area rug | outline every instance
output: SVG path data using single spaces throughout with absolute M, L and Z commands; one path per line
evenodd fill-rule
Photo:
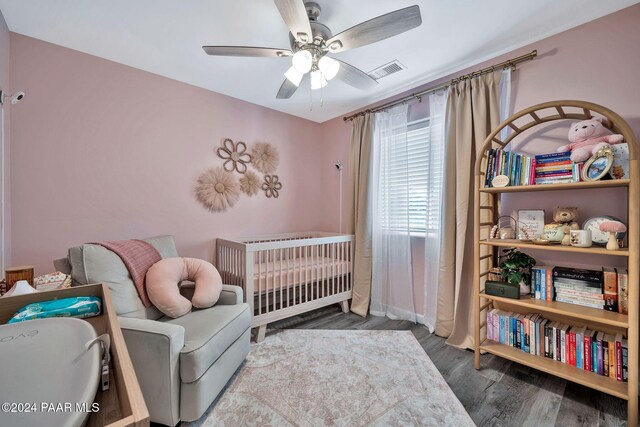
M 222 395 L 199 421 L 187 424 L 191 426 L 439 426 L 474 426 L 472 420 L 410 331 L 285 330 L 269 336 L 261 344 L 253 344 L 246 362 Z

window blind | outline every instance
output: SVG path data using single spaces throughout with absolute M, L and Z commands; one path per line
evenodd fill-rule
M 440 229 L 440 197 L 443 185 L 443 166 L 444 160 L 442 115 L 408 123 L 406 135 L 394 134 L 392 139 L 395 148 L 382 154 L 381 163 L 381 171 L 385 179 L 381 191 L 386 192 L 391 205 L 380 212 L 384 228 L 401 231 L 409 229 L 411 233 L 427 233 Z M 403 191 L 403 186 L 407 186 L 407 191 Z M 404 146 L 406 139 L 406 152 Z M 404 201 L 406 193 L 408 198 Z

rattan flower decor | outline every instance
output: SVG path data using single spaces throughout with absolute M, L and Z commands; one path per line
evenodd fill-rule
M 251 162 L 251 155 L 247 153 L 247 147 L 245 143 L 241 141 L 234 143 L 230 138 L 225 138 L 221 147 L 216 150 L 217 156 L 224 160 L 223 166 L 225 171 L 230 172 L 236 171 L 241 174 L 247 173 L 247 164 Z
M 279 198 L 279 192 L 282 188 L 282 184 L 279 180 L 278 175 L 264 175 L 264 181 L 262 184 L 262 190 L 264 191 L 267 198 Z
M 234 176 L 220 167 L 215 167 L 207 170 L 198 177 L 195 189 L 197 198 L 204 207 L 213 212 L 218 212 L 225 211 L 228 207 L 232 207 L 238 200 L 240 195 L 240 185 Z
M 249 196 L 252 196 L 258 193 L 259 190 L 261 189 L 260 180 L 257 174 L 251 171 L 247 171 L 240 179 L 240 188 L 242 192 Z
M 251 152 L 251 162 L 256 169 L 264 174 L 270 174 L 276 171 L 279 161 L 279 156 L 275 147 L 268 143 L 257 143 L 253 145 Z

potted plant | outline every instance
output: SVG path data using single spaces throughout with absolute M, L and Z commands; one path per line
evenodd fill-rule
M 500 258 L 500 262 L 499 266 L 503 280 L 504 280 L 515 286 L 519 286 L 521 295 L 525 295 L 531 293 L 531 276 L 532 278 L 531 268 L 535 266 L 536 260 L 524 253 L 523 253 L 516 249 L 508 249 Z

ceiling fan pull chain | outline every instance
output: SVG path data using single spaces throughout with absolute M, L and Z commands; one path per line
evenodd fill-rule
M 313 92 L 310 87 L 309 93 L 310 97 L 309 98 L 309 111 L 313 111 L 313 95 L 312 97 Z

